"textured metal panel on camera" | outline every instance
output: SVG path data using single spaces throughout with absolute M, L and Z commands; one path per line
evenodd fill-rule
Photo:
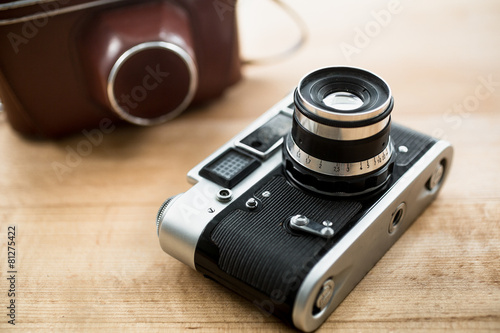
M 427 151 L 426 146 L 429 144 L 437 142 L 437 140 L 433 138 L 426 135 L 405 127 L 398 124 L 393 123 L 392 126 L 391 137 L 396 146 L 395 147 L 397 154 L 396 164 L 399 166 L 405 166 L 412 162 L 417 155 L 423 153 L 421 152 Z M 401 149 L 398 147 L 405 147 L 408 149 Z
M 211 240 L 218 246 L 220 255 L 218 263 L 219 268 L 228 274 L 241 280 L 273 298 L 284 298 L 293 291 L 297 290 L 302 280 L 310 269 L 316 263 L 323 251 L 328 250 L 333 244 L 334 240 L 328 240 L 318 237 L 305 234 L 294 234 L 286 229 L 283 225 L 294 215 L 301 214 L 317 221 L 329 220 L 333 222 L 332 228 L 336 231 L 340 230 L 362 207 L 361 203 L 355 201 L 341 200 L 328 200 L 312 197 L 299 190 L 287 183 L 283 176 L 277 176 L 256 192 L 255 197 L 261 201 L 262 209 L 255 212 L 237 209 L 228 214 L 212 231 Z M 265 196 L 260 195 L 265 192 Z

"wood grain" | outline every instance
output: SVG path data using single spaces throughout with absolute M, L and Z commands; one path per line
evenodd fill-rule
M 292 330 L 273 317 L 263 314 L 251 304 L 163 253 L 158 243 L 154 226 L 157 209 L 164 199 L 190 188 L 185 178 L 187 171 L 242 129 L 290 91 L 304 74 L 318 67 L 343 64 L 367 68 L 382 76 L 392 87 L 396 102 L 393 120 L 429 134 L 445 138 L 454 144 L 455 154 L 451 174 L 439 197 L 368 274 L 318 331 L 500 331 L 500 103 L 500 3 L 496 1 L 439 1 L 401 2 L 386 24 L 372 31 L 368 44 L 347 58 L 341 48 L 342 43 L 356 46 L 356 32 L 376 23 L 376 16 L 390 7 L 390 1 L 313 1 L 286 0 L 303 17 L 309 28 L 309 42 L 295 55 L 275 64 L 244 67 L 245 79 L 217 100 L 193 109 L 165 125 L 149 128 L 121 127 L 104 136 L 103 141 L 62 174 L 55 171 L 53 163 L 67 163 L 68 153 L 86 139 L 81 133 L 58 141 L 29 140 L 21 137 L 10 128 L 4 115 L 0 119 L 0 275 L 0 330 L 19 329 L 26 331 L 134 331 L 196 330 L 213 332 L 228 331 L 287 331 Z M 296 31 L 289 19 L 266 1 L 241 2 L 242 51 L 248 56 L 263 56 L 292 41 Z M 18 277 L 16 288 L 16 327 L 7 324 L 7 225 L 17 225 Z

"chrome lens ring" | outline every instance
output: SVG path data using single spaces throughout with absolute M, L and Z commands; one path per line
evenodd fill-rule
M 300 80 L 296 93 L 296 105 L 300 111 L 310 118 L 321 123 L 330 124 L 335 124 L 329 121 L 349 122 L 361 122 L 365 121 L 367 125 L 376 121 L 380 115 L 387 111 L 391 103 L 392 97 L 390 88 L 386 82 L 376 75 L 370 72 L 359 68 L 351 67 L 328 67 L 319 69 L 308 74 Z M 343 104 L 337 103 L 327 102 L 329 96 L 334 95 L 339 93 L 348 94 L 356 96 L 358 100 L 363 101 L 360 106 L 355 108 L 335 107 Z M 362 124 L 356 124 L 357 127 Z

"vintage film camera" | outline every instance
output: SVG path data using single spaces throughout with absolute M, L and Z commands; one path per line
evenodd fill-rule
M 168 254 L 250 300 L 256 305 L 304 331 L 312 331 L 320 326 L 355 286 L 423 211 L 436 197 L 449 171 L 453 152 L 450 144 L 396 124 L 391 124 L 391 114 L 394 104 L 389 86 L 379 77 L 365 70 L 349 67 L 331 67 L 317 70 L 305 76 L 295 91 L 277 104 L 241 133 L 189 172 L 188 178 L 195 185 L 185 193 L 168 199 L 158 211 L 157 230 L 161 246 Z
M 25 0 L 0 3 L 0 50 L 0 97 L 11 125 L 22 134 L 50 137 L 56 137 L 99 125 L 101 121 L 125 121 L 140 125 L 150 125 L 164 122 L 181 113 L 189 105 L 216 97 L 227 87 L 239 80 L 241 75 L 235 12 L 235 0 L 200 1 L 196 0 Z

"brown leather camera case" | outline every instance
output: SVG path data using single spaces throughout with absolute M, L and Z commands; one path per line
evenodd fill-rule
M 145 125 L 162 122 L 180 113 L 189 105 L 219 96 L 225 88 L 238 81 L 241 75 L 235 13 L 235 0 L 222 1 L 186 0 L 121 0 L 81 1 L 58 0 L 43 3 L 15 1 L 0 5 L 0 35 L 8 37 L 0 39 L 0 96 L 9 120 L 13 127 L 22 134 L 55 137 L 97 126 L 104 118 L 114 121 L 126 120 L 133 123 Z

